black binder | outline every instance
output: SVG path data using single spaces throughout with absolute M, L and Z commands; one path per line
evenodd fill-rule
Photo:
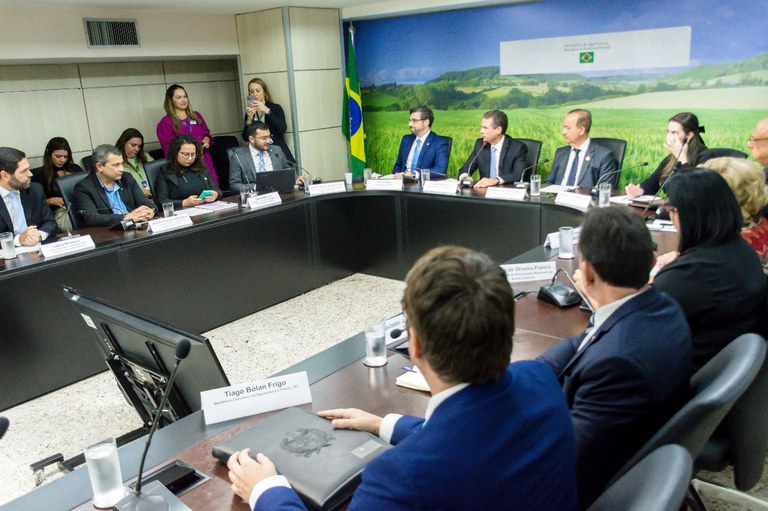
M 371 460 L 392 446 L 367 432 L 333 429 L 330 420 L 319 417 L 315 413 L 299 408 L 288 408 L 282 412 L 259 423 L 213 448 L 212 453 L 214 457 L 225 463 L 234 452 L 250 447 L 253 458 L 260 452 L 266 455 L 276 466 L 278 473 L 286 477 L 310 511 L 329 511 L 337 508 L 351 497 L 360 481 L 362 471 Z

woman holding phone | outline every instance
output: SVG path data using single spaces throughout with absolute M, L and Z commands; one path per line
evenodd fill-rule
M 212 202 L 216 200 L 221 192 L 208 169 L 203 162 L 201 145 L 193 135 L 183 134 L 174 138 L 170 143 L 168 153 L 168 165 L 157 179 L 156 203 L 161 206 L 164 201 L 171 200 L 176 208 L 194 207 L 205 202 Z
M 243 140 L 248 141 L 248 136 L 247 129 L 250 124 L 256 121 L 260 121 L 264 122 L 269 126 L 272 137 L 273 143 L 281 148 L 286 157 L 291 163 L 295 163 L 295 160 L 285 141 L 284 134 L 287 128 L 284 111 L 280 105 L 272 102 L 269 91 L 265 82 L 259 78 L 252 78 L 248 84 L 248 96 L 242 136 Z
M 58 226 L 64 233 L 73 230 L 67 211 L 66 205 L 56 181 L 57 178 L 84 171 L 83 169 L 73 161 L 72 152 L 67 139 L 60 137 L 54 137 L 47 143 L 44 153 L 42 166 L 32 170 L 32 181 L 38 183 L 43 187 L 48 205 L 54 214 Z

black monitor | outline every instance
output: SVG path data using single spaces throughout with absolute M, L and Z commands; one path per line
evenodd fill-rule
M 71 288 L 64 286 L 63 291 L 66 298 L 74 307 L 85 326 L 84 330 L 89 332 L 105 358 L 127 400 L 137 411 L 146 427 L 152 423 L 154 411 L 161 400 L 169 377 L 176 361 L 174 356 L 177 345 L 183 339 L 187 339 L 191 345 L 190 353 L 181 363 L 164 411 L 161 424 L 173 422 L 201 408 L 200 392 L 230 385 L 228 379 L 208 339 L 202 336 L 185 331 L 109 304 L 103 300 L 83 295 Z
M 277 170 L 265 172 L 258 172 L 256 175 L 257 189 L 258 193 L 270 193 L 272 192 L 287 193 L 293 192 L 296 178 L 293 168 L 286 170 Z

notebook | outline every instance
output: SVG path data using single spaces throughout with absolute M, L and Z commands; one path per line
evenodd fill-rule
M 363 469 L 373 459 L 390 448 L 390 445 L 377 437 L 365 432 L 349 430 L 334 430 L 331 421 L 320 417 L 314 413 L 300 408 L 288 408 L 282 412 L 259 423 L 213 448 L 212 453 L 214 457 L 225 463 L 234 451 L 250 448 L 253 457 L 260 452 L 266 455 L 276 466 L 278 473 L 286 477 L 310 511 L 329 511 L 337 508 L 351 497 L 359 483 Z

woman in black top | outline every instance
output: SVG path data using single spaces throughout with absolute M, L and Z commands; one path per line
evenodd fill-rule
M 168 153 L 169 163 L 157 180 L 157 189 L 155 195 L 157 204 L 161 206 L 166 200 L 171 200 L 176 208 L 194 207 L 205 202 L 214 202 L 221 193 L 210 172 L 203 162 L 203 153 L 200 144 L 194 136 L 187 134 L 175 136 L 170 143 Z M 197 197 L 205 190 L 212 190 L 212 194 L 203 200 Z
M 246 111 L 242 136 L 243 140 L 248 141 L 247 127 L 255 121 L 261 121 L 266 123 L 269 127 L 273 142 L 272 143 L 280 147 L 288 160 L 295 164 L 295 160 L 284 139 L 284 134 L 287 129 L 286 121 L 284 111 L 280 105 L 272 102 L 269 91 L 265 82 L 259 78 L 252 78 L 248 84 L 248 103 L 246 107 Z
M 47 203 L 53 212 L 57 222 L 62 231 L 70 231 L 72 227 L 67 212 L 65 203 L 60 190 L 56 182 L 56 178 L 66 176 L 78 172 L 83 172 L 82 168 L 73 162 L 72 152 L 68 141 L 62 137 L 54 137 L 47 142 L 43 158 L 43 165 L 33 170 L 32 181 L 41 185 L 45 192 Z
M 629 184 L 624 188 L 628 196 L 635 197 L 642 195 L 655 195 L 671 174 L 679 169 L 695 167 L 713 157 L 700 135 L 705 132 L 704 126 L 700 126 L 697 116 L 690 112 L 681 112 L 669 119 L 666 140 L 664 147 L 671 152 L 658 166 L 654 172 L 639 185 Z
M 691 329 L 693 344 L 693 369 L 697 370 L 732 340 L 746 332 L 765 333 L 766 299 L 767 284 L 757 253 L 741 236 L 742 214 L 737 200 L 723 177 L 708 169 L 696 168 L 680 171 L 668 184 L 668 204 L 671 218 L 679 233 L 678 256 L 671 262 L 662 267 L 654 279 L 654 285 L 672 297 L 681 305 Z

